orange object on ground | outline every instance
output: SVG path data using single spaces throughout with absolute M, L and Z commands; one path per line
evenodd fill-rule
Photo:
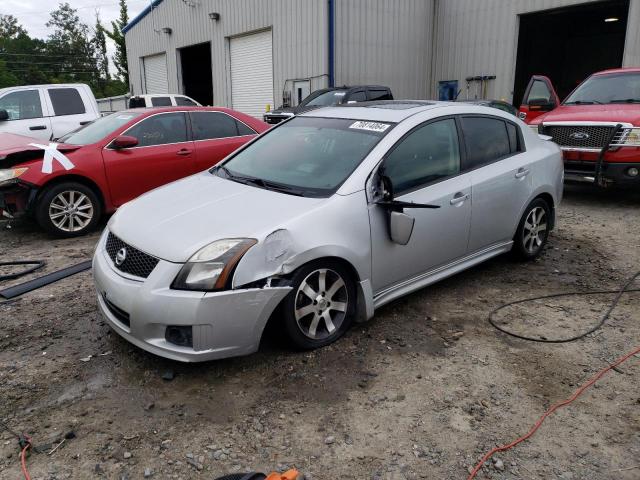
M 291 469 L 283 473 L 273 472 L 269 474 L 265 480 L 300 480 L 304 477 L 295 469 Z

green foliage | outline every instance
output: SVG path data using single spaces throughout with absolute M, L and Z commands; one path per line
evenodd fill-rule
M 120 13 L 119 17 L 116 21 L 112 21 L 112 30 L 105 32 L 110 39 L 113 40 L 116 45 L 116 53 L 112 58 L 117 71 L 125 85 L 129 84 L 125 37 L 122 30 L 129 22 L 126 0 L 119 0 L 120 8 Z
M 94 29 L 80 21 L 76 10 L 67 3 L 61 3 L 56 10 L 52 11 L 47 26 L 53 30 L 46 40 L 32 38 L 20 24 L 15 16 L 0 14 L 0 88 L 11 86 L 50 83 L 88 83 L 97 98 L 125 94 L 128 90 L 128 81 L 123 82 L 121 78 L 114 78 L 110 75 L 106 47 L 106 37 L 114 34 L 105 29 L 97 15 Z M 118 22 L 113 22 L 114 31 L 121 33 L 119 23 L 123 18 L 128 22 L 125 0 L 121 0 L 121 14 Z M 116 65 L 119 77 L 123 76 L 121 63 Z M 126 75 L 126 50 L 124 65 Z M 118 56 L 116 52 L 114 63 Z

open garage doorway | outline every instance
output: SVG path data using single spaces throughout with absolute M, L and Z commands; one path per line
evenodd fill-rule
M 204 106 L 213 105 L 213 91 L 212 78 L 211 51 L 210 42 L 204 43 L 182 48 L 180 50 L 180 60 L 182 79 L 183 94 L 194 99 Z
M 590 74 L 604 69 L 621 67 L 622 63 L 629 6 L 629 0 L 612 0 L 577 5 L 570 7 L 523 15 L 520 16 L 520 23 L 514 87 L 514 105 L 519 106 L 530 77 L 535 74 L 548 76 L 552 81 L 561 100 L 565 98 L 576 86 Z

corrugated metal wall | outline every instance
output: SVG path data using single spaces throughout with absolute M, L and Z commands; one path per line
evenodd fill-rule
M 434 74 L 432 89 L 430 95 L 435 98 L 436 94 L 437 82 L 441 80 L 459 80 L 461 89 L 465 87 L 464 78 L 484 74 L 496 75 L 496 80 L 490 81 L 487 94 L 487 98 L 503 98 L 511 102 L 514 82 L 517 50 L 518 26 L 518 15 L 537 11 L 589 2 L 589 0 L 440 0 L 436 4 L 435 30 L 436 44 L 432 69 Z M 624 66 L 640 65 L 640 0 L 631 0 L 628 20 L 624 59 Z
M 228 38 L 266 28 L 271 28 L 273 33 L 274 102 L 279 105 L 281 101 L 283 88 L 287 80 L 312 77 L 312 90 L 327 85 L 327 9 L 325 0 L 199 0 L 194 2 L 178 0 L 165 0 L 126 33 L 130 79 L 133 94 L 143 93 L 143 77 L 141 57 L 166 51 L 169 91 L 173 93 L 182 93 L 179 77 L 179 62 L 177 49 L 204 42 L 211 42 L 214 99 L 215 105 L 230 105 L 229 56 Z M 218 12 L 221 18 L 216 22 L 208 17 L 209 12 Z M 165 26 L 172 29 L 171 35 L 160 32 Z
M 429 76 L 432 45 L 432 35 L 434 0 L 336 0 L 335 59 L 336 85 L 368 84 L 373 83 L 390 86 L 396 98 L 428 98 L 430 82 Z

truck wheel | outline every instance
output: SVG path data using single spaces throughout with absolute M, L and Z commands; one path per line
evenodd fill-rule
M 340 263 L 328 260 L 321 260 L 304 266 L 297 270 L 293 277 L 292 282 L 293 289 L 285 298 L 283 306 L 284 324 L 287 335 L 295 348 L 305 350 L 317 348 L 328 345 L 338 339 L 347 331 L 355 316 L 357 295 L 355 286 L 350 274 Z
M 542 251 L 547 241 L 549 233 L 551 216 L 550 208 L 546 201 L 541 198 L 535 198 L 527 207 L 520 221 L 514 240 L 512 251 L 520 260 L 531 260 L 537 257 Z
M 35 215 L 38 223 L 46 232 L 59 237 L 74 237 L 83 235 L 92 230 L 98 222 L 101 215 L 101 207 L 99 199 L 92 189 L 80 183 L 74 182 L 66 182 L 49 187 L 40 195 L 35 208 Z

